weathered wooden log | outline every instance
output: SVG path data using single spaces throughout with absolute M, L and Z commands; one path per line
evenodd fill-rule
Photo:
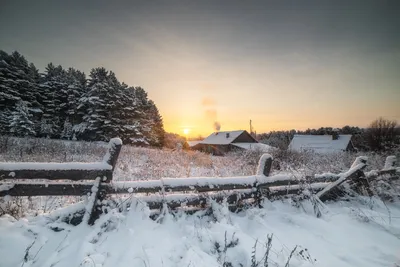
M 352 165 L 351 169 L 347 172 L 342 175 L 341 178 L 334 182 L 333 182 L 326 187 L 321 191 L 316 194 L 316 198 L 317 196 L 321 201 L 325 201 L 331 199 L 331 195 L 335 189 L 337 191 L 337 187 L 345 182 L 349 180 L 355 180 L 361 177 L 364 177 L 364 174 L 362 170 L 367 166 L 366 163 L 366 157 L 358 157 Z
M 108 148 L 109 149 L 105 156 L 104 155 L 103 161 L 112 166 L 112 171 L 114 170 L 120 153 L 122 146 L 122 140 L 119 138 L 114 138 L 110 140 Z
M 291 177 L 279 175 L 280 176 L 262 177 L 255 176 L 243 177 L 221 178 L 167 178 L 156 180 L 144 181 L 116 182 L 109 184 L 102 184 L 102 187 L 106 194 L 154 193 L 162 192 L 196 192 L 200 193 L 220 191 L 251 189 L 259 188 L 264 190 L 270 187 L 296 185 L 305 185 L 317 182 L 332 182 L 338 178 L 329 176 L 327 177 L 299 180 L 292 179 Z M 91 183 L 43 182 L 36 182 L 34 183 L 20 182 L 14 183 L 4 183 L 0 185 L 14 185 L 13 189 L 0 191 L 0 196 L 8 195 L 13 196 L 33 196 L 46 195 L 50 196 L 63 195 L 84 195 L 90 192 Z
M 309 191 L 311 193 L 316 193 L 323 190 L 325 188 L 331 183 L 323 183 L 303 184 L 287 186 L 271 187 L 269 191 L 269 197 L 278 197 L 286 195 L 296 195 L 304 193 L 305 191 Z
M 175 209 L 179 207 L 196 206 L 204 206 L 212 200 L 220 203 L 225 200 L 229 204 L 236 204 L 242 200 L 254 198 L 255 192 L 251 190 L 239 190 L 235 191 L 205 194 L 177 194 L 150 196 L 145 196 L 137 197 L 138 200 L 148 204 L 150 209 L 161 209 L 165 203 L 169 209 Z
M 59 180 L 70 180 L 74 181 L 85 180 L 94 180 L 98 177 L 101 177 L 102 182 L 109 182 L 112 178 L 112 173 L 114 169 L 122 146 L 122 141 L 118 138 L 113 138 L 109 144 L 109 150 L 105 156 L 103 162 L 83 163 L 74 162 L 64 163 L 48 163 L 26 162 L 4 162 L 0 163 L 0 180 L 13 179 L 36 179 Z
M 107 189 L 108 194 L 148 193 L 165 192 L 208 192 L 228 190 L 235 190 L 250 189 L 258 187 L 264 189 L 277 186 L 284 186 L 315 183 L 323 183 L 336 181 L 339 178 L 335 176 L 322 176 L 318 178 L 298 179 L 285 175 L 278 175 L 269 177 L 261 176 L 236 177 L 224 178 L 225 177 L 217 178 L 164 178 L 157 180 L 141 181 L 119 182 L 114 182 Z
M 89 225 L 93 225 L 94 223 L 100 216 L 103 212 L 102 208 L 103 206 L 103 201 L 107 194 L 107 190 L 104 183 L 110 180 L 97 178 L 96 182 L 92 188 L 92 193 L 91 197 L 93 197 L 94 201 L 92 205 L 91 210 L 90 216 L 88 222 Z M 112 171 L 114 170 L 117 162 L 118 157 L 122 147 L 122 140 L 118 138 L 112 138 L 109 143 L 109 150 L 102 160 L 112 167 Z
M 259 175 L 269 176 L 270 174 L 273 159 L 271 155 L 269 154 L 263 154 L 260 159 L 259 162 L 256 174 Z
M 0 180 L 13 179 L 36 179 L 59 180 L 70 180 L 74 181 L 83 180 L 94 180 L 98 177 L 105 177 L 106 180 L 112 180 L 112 169 L 110 165 L 103 163 L 27 163 L 0 163 Z
M 41 182 L 29 183 L 20 182 L 16 183 L 4 183 L 0 184 L 0 188 L 4 188 L 0 192 L 0 197 L 8 195 L 11 196 L 68 196 L 66 195 L 75 196 L 82 196 L 86 195 L 91 192 L 91 189 L 94 183 L 77 183 L 55 182 Z
M 96 220 L 98 219 L 102 212 L 101 208 L 102 202 L 100 191 L 101 179 L 97 178 L 94 184 L 91 189 L 91 194 L 89 198 L 84 217 L 84 221 L 88 223 L 86 224 L 93 225 Z

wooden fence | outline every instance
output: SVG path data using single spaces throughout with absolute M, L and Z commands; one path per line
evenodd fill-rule
M 120 194 L 130 194 L 147 203 L 150 209 L 160 209 L 166 205 L 170 209 L 184 208 L 188 209 L 191 207 L 196 209 L 207 206 L 211 199 L 218 202 L 225 201 L 235 208 L 248 204 L 260 204 L 263 198 L 273 198 L 302 193 L 306 190 L 322 201 L 330 200 L 341 193 L 338 186 L 347 181 L 358 194 L 369 195 L 373 194 L 369 187 L 370 180 L 385 176 L 388 179 L 399 179 L 399 168 L 395 167 L 396 159 L 393 155 L 387 158 L 384 169 L 365 175 L 364 170 L 367 165 L 367 157 L 358 157 L 347 172 L 336 175 L 317 175 L 313 177 L 304 177 L 298 178 L 288 175 L 278 175 L 270 176 L 272 157 L 265 153 L 260 159 L 256 174 L 252 176 L 230 177 L 165 178 L 154 180 L 144 180 L 126 182 L 120 181 L 112 181 L 112 176 L 122 145 L 121 139 L 115 138 L 110 141 L 109 149 L 102 162 L 88 163 L 0 163 L 0 196 L 58 196 L 73 195 L 77 196 L 90 195 L 89 201 L 85 216 L 89 224 L 93 224 L 101 212 L 101 204 L 107 195 Z

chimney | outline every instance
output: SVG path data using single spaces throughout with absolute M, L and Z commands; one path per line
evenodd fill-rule
M 228 133 L 226 133 L 226 138 L 229 138 L 230 136 L 230 134 Z

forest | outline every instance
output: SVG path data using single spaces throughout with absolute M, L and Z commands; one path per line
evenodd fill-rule
M 21 137 L 39 137 L 70 140 L 107 141 L 111 138 L 118 136 L 127 144 L 162 147 L 164 143 L 164 130 L 162 118 L 154 102 L 148 98 L 147 92 L 142 87 L 133 87 L 119 81 L 114 73 L 101 67 L 91 69 L 88 78 L 83 71 L 72 68 L 66 69 L 59 65 L 48 64 L 43 73 L 38 70 L 33 63 L 28 62 L 24 56 L 17 52 L 9 54 L 0 50 L 0 135 L 5 135 Z

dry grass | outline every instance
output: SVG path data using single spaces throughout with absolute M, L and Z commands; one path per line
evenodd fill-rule
M 184 177 L 216 177 L 245 176 L 255 174 L 258 161 L 262 153 L 249 151 L 233 152 L 223 157 L 214 156 L 196 151 L 145 148 L 135 147 L 125 145 L 122 149 L 114 175 L 114 179 L 123 181 L 149 179 L 157 179 L 165 177 L 177 178 Z M 29 161 L 44 162 L 67 162 L 71 161 L 84 162 L 100 161 L 107 150 L 107 144 L 102 142 L 80 142 L 30 138 L 0 137 L 0 161 L 12 161 L 25 162 Z M 335 173 L 347 171 L 356 157 L 360 155 L 365 155 L 369 157 L 369 166 L 367 170 L 382 169 L 386 155 L 381 155 L 370 153 L 343 153 L 328 155 L 317 155 L 313 153 L 298 153 L 286 151 L 274 151 L 273 173 L 288 172 L 301 176 L 319 174 L 328 172 Z M 18 198 L 11 199 L 11 203 L 0 198 L 0 206 L 4 211 L 0 213 L 10 213 L 17 217 L 22 216 L 28 207 L 31 211 L 36 209 L 35 213 L 45 212 L 82 199 L 81 197 L 34 197 L 30 199 L 25 198 L 22 200 Z M 379 185 L 376 190 L 387 191 L 383 185 Z M 397 187 L 392 190 L 398 192 Z

